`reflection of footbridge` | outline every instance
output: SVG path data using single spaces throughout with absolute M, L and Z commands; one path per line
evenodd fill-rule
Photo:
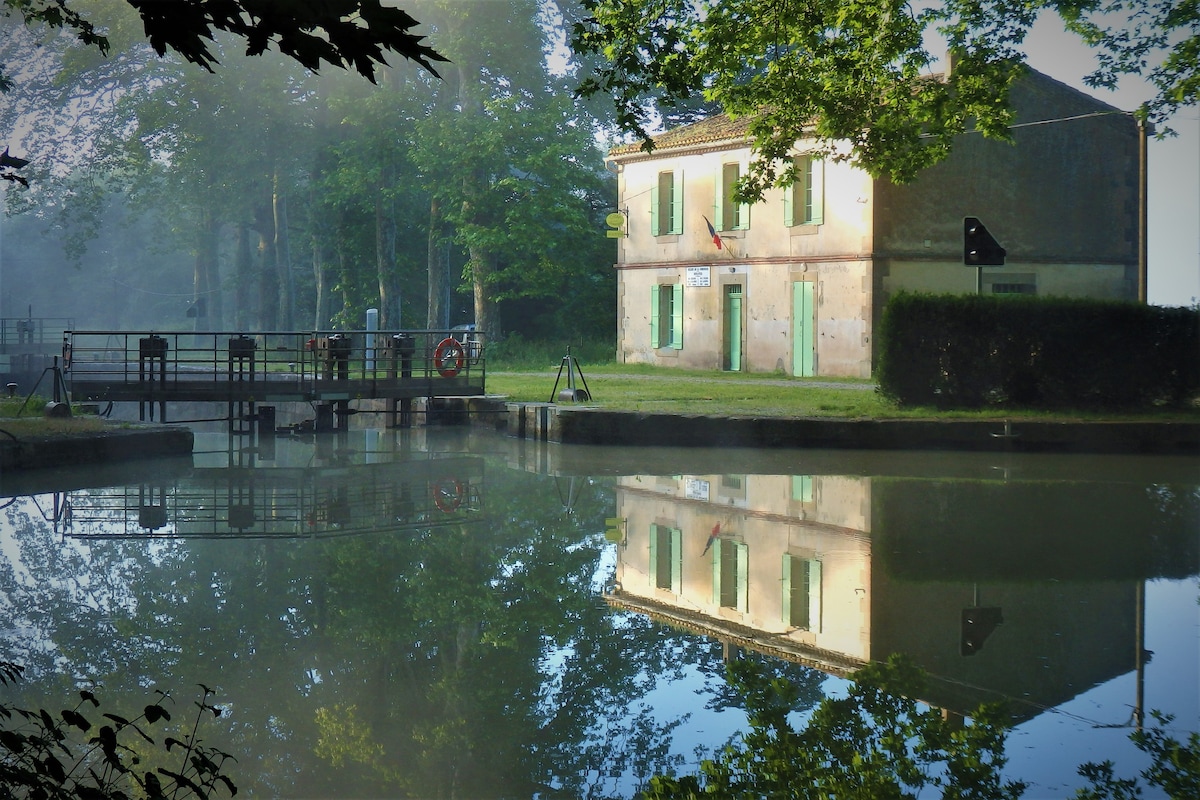
M 390 534 L 477 523 L 483 520 L 484 460 L 468 456 L 432 457 L 378 464 L 348 464 L 317 467 L 232 467 L 194 469 L 185 475 L 158 481 L 146 479 L 128 486 L 56 493 L 52 518 L 57 533 L 77 539 L 226 538 L 317 538 L 375 533 Z
M 415 331 L 185 332 L 67 331 L 63 334 L 62 361 L 72 401 L 138 402 L 142 418 L 166 420 L 167 404 L 183 402 L 228 402 L 231 418 L 273 421 L 273 415 L 260 413 L 275 403 L 308 402 L 318 406 L 317 423 L 331 430 L 344 424 L 350 403 L 357 400 L 387 400 L 391 425 L 408 425 L 414 398 L 458 398 L 483 395 L 486 370 L 483 339 L 475 332 L 423 330 Z

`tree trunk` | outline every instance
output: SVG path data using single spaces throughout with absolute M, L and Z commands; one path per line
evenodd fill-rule
M 278 299 L 279 312 L 277 322 L 286 330 L 292 330 L 294 326 L 294 281 L 291 268 L 286 196 L 281 188 L 278 170 L 273 173 L 272 186 L 272 213 L 274 228 L 274 253 L 279 292 Z
M 279 330 L 279 297 L 278 272 L 275 251 L 274 219 L 271 207 L 268 203 L 257 208 L 255 228 L 259 237 L 258 250 L 259 304 L 259 330 Z
M 250 320 L 255 317 L 253 305 L 250 299 L 253 285 L 253 263 L 251 243 L 251 232 L 249 224 L 243 222 L 238 224 L 235 231 L 234 296 L 234 328 L 239 331 L 250 330 Z
M 220 330 L 223 326 L 223 315 L 218 253 L 218 237 L 220 226 L 210 211 L 204 210 L 201 217 L 195 254 L 193 284 L 194 300 L 193 307 L 197 310 L 193 330 Z
M 498 306 L 493 299 L 488 281 L 492 272 L 494 258 L 490 252 L 481 247 L 470 247 L 470 266 L 472 275 L 475 323 L 477 331 L 483 332 L 489 342 L 499 341 L 502 335 L 501 324 Z
M 448 251 L 442 242 L 442 216 L 440 204 L 436 198 L 432 198 L 430 202 L 428 239 L 427 250 L 428 288 L 426 328 L 433 329 L 449 327 L 449 308 L 443 308 L 443 302 L 449 279 Z
M 376 192 L 375 202 L 376 266 L 378 293 L 379 328 L 384 331 L 391 327 L 391 315 L 389 311 L 392 303 L 391 278 L 391 265 L 393 261 L 394 248 L 393 221 L 388 213 L 387 205 L 382 190 Z
M 326 268 L 323 256 L 323 247 L 319 237 L 314 237 L 312 248 L 312 263 L 315 293 L 315 309 L 313 321 L 313 329 L 318 330 L 326 329 L 329 325 L 329 313 L 330 299 L 326 284 L 327 280 Z

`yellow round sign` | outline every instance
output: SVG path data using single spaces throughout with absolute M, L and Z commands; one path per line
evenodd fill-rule
M 619 228 L 623 225 L 624 219 L 624 215 L 619 212 L 614 212 L 606 215 L 606 224 L 610 227 L 615 228 Z

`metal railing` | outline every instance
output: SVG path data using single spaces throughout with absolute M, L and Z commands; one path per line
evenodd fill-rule
M 298 398 L 457 396 L 482 393 L 486 367 L 484 338 L 478 334 L 447 330 L 239 332 L 235 331 L 183 332 L 69 331 L 64 333 L 63 364 L 73 393 L 92 399 L 159 399 L 165 394 L 184 399 L 233 399 L 250 396 L 294 396 Z

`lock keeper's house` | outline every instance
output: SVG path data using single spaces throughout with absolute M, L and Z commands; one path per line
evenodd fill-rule
M 970 133 L 959 136 L 950 157 L 905 186 L 874 178 L 849 164 L 809 157 L 812 142 L 798 141 L 793 152 L 803 179 L 787 190 L 771 189 L 760 204 L 748 205 L 731 202 L 732 185 L 748 168 L 752 153 L 745 122 L 720 115 L 661 134 L 648 154 L 636 143 L 613 148 L 607 156 L 618 176 L 618 209 L 625 217 L 624 234 L 618 241 L 617 357 L 621 362 L 809 376 L 871 376 L 876 325 L 887 297 L 901 290 L 960 293 L 1018 293 L 1136 300 L 1138 292 L 1139 129 L 1132 116 L 1031 69 L 1011 90 L 1016 117 L 1011 145 Z M 978 268 L 963 265 L 963 220 L 978 216 L 1008 253 L 1005 266 Z

